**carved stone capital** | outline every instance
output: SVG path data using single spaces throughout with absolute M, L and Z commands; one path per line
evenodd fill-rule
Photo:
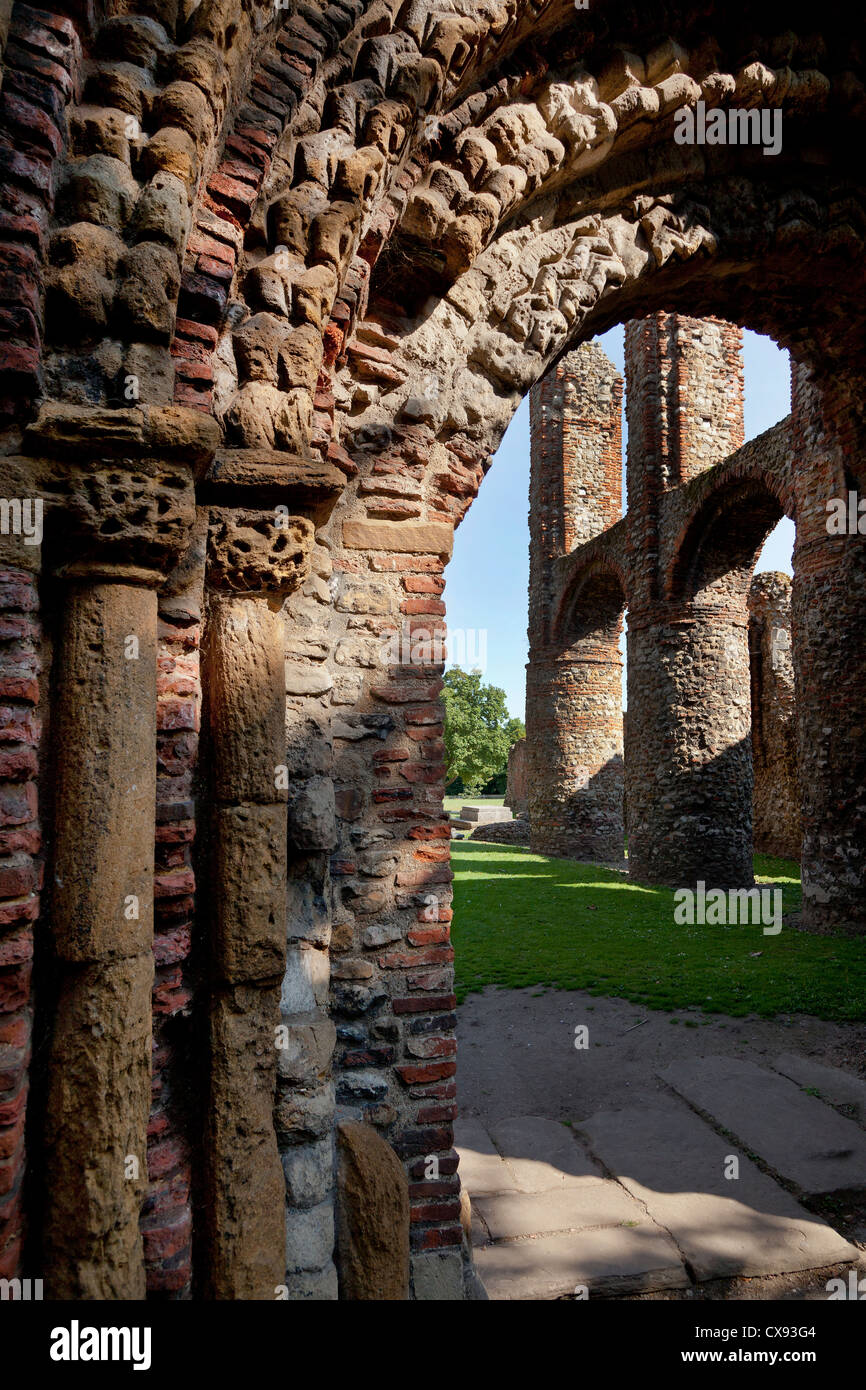
M 72 467 L 59 485 L 57 504 L 50 508 L 52 550 L 57 571 L 63 576 L 113 577 L 130 582 L 156 584 L 170 572 L 187 545 L 196 516 L 195 495 L 191 472 L 182 466 L 150 467 L 147 461 L 118 460 L 90 468 Z
M 222 434 L 216 421 L 202 412 L 182 407 L 135 406 L 116 410 L 47 401 L 24 433 L 24 446 L 44 484 L 48 563 L 62 575 L 157 586 L 175 564 L 187 545 L 195 519 L 195 482 L 211 461 Z
M 311 554 L 315 532 L 313 522 L 306 517 L 283 514 L 276 508 L 267 511 L 214 508 L 210 513 L 207 578 L 210 585 L 219 590 L 243 594 L 262 594 L 283 598 L 301 586 L 309 576 Z

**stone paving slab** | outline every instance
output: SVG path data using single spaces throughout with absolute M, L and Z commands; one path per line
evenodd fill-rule
M 811 1087 L 821 1092 L 820 1098 L 835 1105 L 853 1106 L 855 1112 L 854 1117 L 862 1124 L 866 1123 L 866 1080 L 851 1073 L 791 1053 L 778 1055 L 773 1064 L 774 1069 L 788 1077 L 801 1087 Z
M 624 1296 L 633 1293 L 685 1287 L 691 1282 L 674 1245 L 657 1227 L 647 1222 L 637 1228 L 605 1227 L 545 1236 L 535 1239 L 503 1241 L 474 1251 L 476 1267 L 491 1300 L 551 1300 L 574 1292 L 578 1285 L 586 1285 L 591 1297 L 603 1294 Z
M 459 1155 L 459 1176 L 472 1201 L 483 1195 L 518 1191 L 514 1175 L 506 1165 L 483 1124 L 477 1119 L 468 1117 L 458 1119 L 454 1126 L 454 1145 Z
M 561 1123 L 542 1116 L 519 1116 L 489 1122 L 488 1129 L 495 1146 L 505 1157 L 508 1167 L 514 1176 L 517 1189 L 524 1193 L 537 1193 L 579 1186 L 587 1181 L 601 1179 L 602 1172 L 576 1140 L 572 1130 Z
M 472 1202 L 473 1225 L 476 1214 L 480 1215 L 491 1238 L 497 1240 L 567 1231 L 579 1231 L 590 1227 L 613 1226 L 645 1223 L 646 1215 L 644 1209 L 624 1188 L 609 1180 L 597 1179 L 576 1187 L 539 1193 L 500 1194 L 480 1197 Z
M 491 1299 L 545 1300 L 573 1294 L 577 1285 L 585 1285 L 591 1293 L 630 1293 L 686 1286 L 690 1281 L 675 1245 L 647 1217 L 640 1204 L 620 1185 L 604 1177 L 568 1127 L 541 1116 L 519 1116 L 487 1123 L 468 1117 L 455 1124 L 455 1145 L 460 1155 L 460 1176 L 471 1197 L 474 1256 L 477 1270 Z M 497 1144 L 507 1156 L 506 1161 L 497 1152 Z
M 676 1062 L 660 1073 L 662 1079 L 687 1100 L 736 1137 L 743 1146 L 757 1154 L 767 1165 L 807 1194 L 827 1193 L 846 1188 L 866 1188 L 866 1134 L 860 1127 L 814 1096 L 807 1095 L 790 1079 L 746 1061 L 729 1057 L 702 1057 Z
M 818 1218 L 804 1210 L 789 1193 L 764 1174 L 741 1152 L 737 1180 L 724 1177 L 727 1157 L 738 1152 L 686 1106 L 668 1098 L 596 1114 L 579 1125 L 593 1152 L 645 1208 L 648 1216 L 670 1233 L 699 1281 L 720 1277 L 788 1273 L 857 1259 L 859 1252 Z

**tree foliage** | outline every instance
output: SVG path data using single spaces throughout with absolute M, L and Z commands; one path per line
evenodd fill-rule
M 510 746 L 526 734 L 521 720 L 509 716 L 504 689 L 483 684 L 480 671 L 465 672 L 457 666 L 445 672 L 442 696 L 445 706 L 444 738 L 447 763 L 446 782 L 460 776 L 467 794 L 475 796 L 490 778 L 503 770 L 506 764 Z

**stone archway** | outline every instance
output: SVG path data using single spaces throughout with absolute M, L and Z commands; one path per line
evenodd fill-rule
M 654 881 L 691 883 L 693 878 L 726 887 L 752 884 L 752 805 L 753 795 L 748 597 L 752 573 L 762 547 L 782 513 L 777 495 L 761 479 L 718 481 L 714 491 L 702 477 L 701 496 L 675 554 L 665 597 L 647 626 L 636 626 L 632 649 L 638 666 L 630 682 L 635 705 L 634 746 L 639 763 L 630 782 L 631 873 Z

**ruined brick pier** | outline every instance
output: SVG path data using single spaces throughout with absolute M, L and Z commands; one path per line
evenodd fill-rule
M 683 885 L 701 878 L 719 888 L 752 883 L 753 800 L 758 814 L 757 847 L 801 856 L 798 758 L 804 766 L 810 751 L 796 743 L 790 586 L 783 576 L 751 578 L 761 547 L 784 510 L 793 517 L 821 484 L 820 459 L 801 457 L 796 479 L 790 477 L 794 416 L 744 446 L 741 331 L 725 321 L 662 314 L 626 325 L 629 511 L 622 517 L 620 414 L 622 382 L 598 345 L 588 344 L 566 355 L 531 393 L 530 601 L 527 730 L 532 846 L 543 853 L 608 861 L 621 859 L 627 805 L 630 874 L 638 880 Z M 628 746 L 624 753 L 619 639 L 628 610 Z

